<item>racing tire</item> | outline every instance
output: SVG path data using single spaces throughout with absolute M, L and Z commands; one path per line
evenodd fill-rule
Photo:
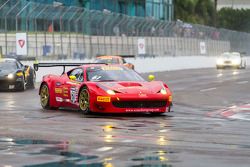
M 241 69 L 246 69 L 246 62 L 245 62 Z
M 225 69 L 221 66 L 217 66 L 216 68 L 219 70 L 220 69 Z
M 36 88 L 35 87 L 36 78 L 36 74 L 35 71 L 33 71 L 30 73 L 30 77 L 28 83 L 29 83 L 29 87 L 32 89 Z
M 26 89 L 26 82 L 24 77 L 21 82 L 21 86 L 19 90 L 20 91 L 25 91 Z
M 84 114 L 85 115 L 91 114 L 91 112 L 89 106 L 90 105 L 89 98 L 90 98 L 89 91 L 87 87 L 83 87 L 80 91 L 79 96 L 78 103 L 79 101 L 79 108 L 80 112 Z
M 43 109 L 51 109 L 49 102 L 50 98 L 48 85 L 46 84 L 42 84 L 40 91 L 40 103 Z

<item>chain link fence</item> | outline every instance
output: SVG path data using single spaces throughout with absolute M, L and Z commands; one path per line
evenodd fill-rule
M 98 55 L 122 55 L 151 56 L 193 56 L 198 55 L 215 56 L 225 51 L 237 51 L 250 53 L 250 34 L 205 26 L 186 23 L 179 20 L 174 22 L 165 21 L 148 18 L 133 17 L 106 11 L 97 11 L 87 10 L 83 8 L 48 5 L 40 4 L 23 0 L 0 0 L 0 49 L 3 55 L 16 55 L 16 33 L 25 32 L 27 35 L 27 51 L 28 56 L 34 56 L 40 59 L 63 59 L 67 58 L 74 59 L 92 58 Z M 144 47 L 145 53 L 139 52 L 141 47 Z M 142 38 L 144 42 L 142 46 L 138 43 Z

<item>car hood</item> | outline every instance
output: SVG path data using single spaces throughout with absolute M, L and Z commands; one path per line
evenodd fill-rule
M 135 82 L 131 81 L 127 82 L 125 81 L 121 81 L 123 82 L 104 82 L 98 83 L 98 86 L 104 89 L 107 89 L 114 90 L 114 91 L 126 94 L 140 94 L 140 93 L 144 94 L 148 94 L 157 93 L 163 88 L 163 84 L 161 81 L 143 82 Z
M 9 74 L 17 72 L 14 70 L 10 70 L 0 69 L 0 77 L 3 77 L 8 75 Z

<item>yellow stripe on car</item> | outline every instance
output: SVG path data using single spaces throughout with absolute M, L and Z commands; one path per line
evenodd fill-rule
M 17 71 L 16 76 L 21 77 L 19 76 L 23 76 L 23 72 L 18 72 Z

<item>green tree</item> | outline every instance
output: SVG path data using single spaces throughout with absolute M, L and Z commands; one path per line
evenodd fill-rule
M 241 31 L 250 32 L 250 19 L 249 21 L 250 15 L 250 9 L 239 9 L 227 8 L 223 8 L 218 12 L 218 16 L 217 23 L 218 21 L 218 26 L 223 28 L 228 29 L 239 31 Z
M 214 19 L 215 21 L 215 6 L 214 4 L 215 2 L 211 0 L 175 0 L 175 19 L 179 19 L 185 22 L 188 22 L 198 24 L 202 24 L 209 25 L 211 26 L 215 24 Z

